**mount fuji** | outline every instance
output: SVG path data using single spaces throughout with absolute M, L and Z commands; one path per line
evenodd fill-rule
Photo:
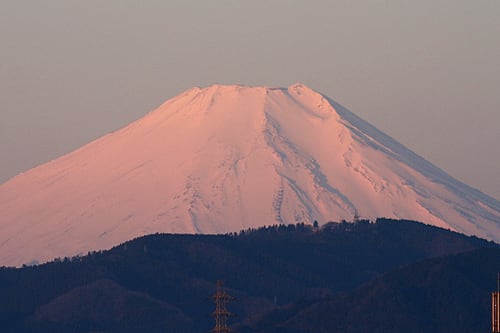
M 384 217 L 410 219 L 496 241 L 500 241 L 500 202 L 456 180 L 335 102 L 300 83 L 286 88 L 279 88 L 215 85 L 205 88 L 193 88 L 169 100 L 154 111 L 128 126 L 94 141 L 73 152 L 14 177 L 0 186 L 0 265 L 17 265 L 47 261 L 57 257 L 72 256 L 111 247 L 135 237 L 157 232 L 180 233 L 223 233 L 278 223 L 304 223 L 349 220 L 356 214 L 365 218 Z

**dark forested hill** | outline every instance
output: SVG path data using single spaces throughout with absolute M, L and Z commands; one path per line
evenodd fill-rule
M 355 289 L 365 283 L 378 283 L 385 273 L 421 260 L 483 248 L 497 248 L 497 244 L 414 222 L 380 219 L 375 223 L 368 222 L 327 224 L 318 230 L 306 225 L 276 226 L 247 231 L 232 235 L 153 235 L 136 239 L 104 252 L 92 253 L 85 257 L 57 260 L 47 264 L 19 269 L 0 268 L 0 332 L 204 332 L 211 328 L 213 306 L 210 296 L 214 293 L 216 280 L 224 279 L 226 288 L 237 299 L 229 308 L 238 315 L 232 322 L 238 322 L 243 330 L 273 329 L 278 326 L 288 330 L 296 329 L 279 321 L 283 318 L 300 328 L 310 306 L 327 305 L 342 308 L 342 302 L 353 302 L 349 295 L 363 289 Z M 363 302 L 369 305 L 369 298 Z
M 323 333 L 347 332 L 354 333 L 372 332 L 377 333 L 407 332 L 411 333 L 430 332 L 448 333 L 467 332 L 489 332 L 491 328 L 491 291 L 496 290 L 496 275 L 500 268 L 500 248 L 488 248 L 429 260 L 409 265 L 391 272 L 343 295 L 301 304 L 297 303 L 275 310 L 246 326 L 239 327 L 239 332 L 280 333 L 318 332 Z

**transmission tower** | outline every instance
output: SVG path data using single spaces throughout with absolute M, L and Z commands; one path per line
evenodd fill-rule
M 492 293 L 492 332 L 495 333 L 499 333 L 500 331 L 500 273 L 497 273 L 497 291 Z
M 223 288 L 223 281 L 219 280 L 217 282 L 217 290 L 213 297 L 215 304 L 216 308 L 213 314 L 215 321 L 215 326 L 210 333 L 230 333 L 235 332 L 229 328 L 227 324 L 228 318 L 233 315 L 228 311 L 226 307 L 227 303 L 233 299 Z

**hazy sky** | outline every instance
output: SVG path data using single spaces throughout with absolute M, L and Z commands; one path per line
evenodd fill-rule
M 130 1 L 124 0 L 46 1 L 0 0 L 0 182 L 36 165 L 53 159 L 142 116 L 169 98 L 193 86 L 204 86 L 216 83 L 280 86 L 301 82 L 329 96 L 455 177 L 499 199 L 500 192 L 500 0 L 354 1 L 230 0 L 156 0 Z

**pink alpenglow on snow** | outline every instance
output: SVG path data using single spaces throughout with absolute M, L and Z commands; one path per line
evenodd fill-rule
M 0 186 L 0 265 L 17 265 L 51 260 L 56 257 L 72 256 L 110 247 L 139 236 L 154 233 L 226 233 L 248 228 L 281 223 L 351 220 L 355 212 L 366 218 L 385 217 L 411 219 L 496 241 L 500 241 L 500 205 L 498 201 L 454 179 L 330 99 L 300 84 L 278 88 L 215 85 L 205 88 L 193 88 L 166 102 L 153 112 L 124 128 L 101 138 L 69 154 L 19 175 Z

